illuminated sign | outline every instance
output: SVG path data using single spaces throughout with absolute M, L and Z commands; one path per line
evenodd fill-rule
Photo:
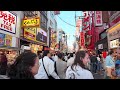
M 23 27 L 40 27 L 40 18 L 38 17 L 34 17 L 36 18 L 27 18 L 23 19 L 22 26 Z
M 17 20 L 17 16 L 12 13 L 8 11 L 0 11 L 0 29 L 14 34 L 16 33 L 16 28 Z
M 24 28 L 24 38 L 34 41 L 36 41 L 36 34 L 37 28 L 31 27 L 33 28 Z

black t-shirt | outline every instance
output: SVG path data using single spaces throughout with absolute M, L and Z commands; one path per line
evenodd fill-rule
M 91 59 L 91 63 L 97 63 L 98 61 L 97 62 L 97 57 L 95 56 L 91 56 L 90 61 Z

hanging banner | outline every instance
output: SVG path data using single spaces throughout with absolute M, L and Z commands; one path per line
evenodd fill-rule
M 14 34 L 16 33 L 16 29 L 17 19 L 17 15 L 14 14 L 8 11 L 0 11 L 0 29 Z
M 4 46 L 5 40 L 5 34 L 0 33 L 0 46 Z
M 102 21 L 102 11 L 95 11 L 95 25 L 97 26 L 101 26 L 103 24 Z
M 33 28 L 24 28 L 24 38 L 34 41 L 36 41 L 36 36 L 37 28 L 35 27 L 31 27 Z
M 85 39 L 84 32 L 80 32 L 80 46 L 85 46 Z
M 23 19 L 22 26 L 23 27 L 40 27 L 40 17 L 36 17 L 34 18 L 27 18 Z
M 11 35 L 7 35 L 6 33 L 5 40 L 5 45 L 8 46 L 12 47 L 12 36 Z

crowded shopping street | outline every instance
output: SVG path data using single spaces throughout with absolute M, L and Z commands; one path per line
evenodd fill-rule
M 0 79 L 120 79 L 120 21 L 120 11 L 0 11 Z

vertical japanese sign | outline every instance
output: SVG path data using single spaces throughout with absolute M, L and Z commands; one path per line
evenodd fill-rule
M 14 34 L 16 33 L 16 28 L 17 20 L 17 16 L 12 13 L 8 11 L 0 11 L 0 29 Z
M 83 30 L 86 31 L 90 30 L 90 15 L 88 11 L 84 11 L 83 14 L 84 14 L 83 25 Z
M 95 11 L 95 25 L 97 26 L 101 26 L 103 24 L 102 21 L 102 11 Z
M 5 40 L 5 45 L 8 46 L 12 47 L 12 36 L 11 35 L 7 35 L 6 33 Z
M 80 46 L 83 46 L 84 48 L 85 43 L 85 39 L 84 32 L 80 32 Z
M 0 33 L 0 46 L 4 46 L 5 40 L 5 34 Z

